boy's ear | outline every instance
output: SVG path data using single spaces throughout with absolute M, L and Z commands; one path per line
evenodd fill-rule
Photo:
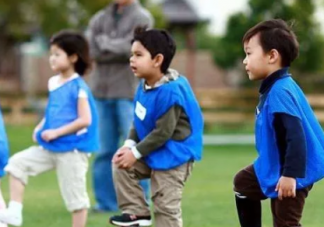
M 72 54 L 74 55 L 69 56 L 69 58 L 72 63 L 76 63 L 78 59 L 78 56 L 76 54 Z
M 161 54 L 157 54 L 154 58 L 153 60 L 154 62 L 153 66 L 156 67 L 160 67 L 162 65 L 164 58 L 165 57 Z
M 276 49 L 273 49 L 269 51 L 268 56 L 269 57 L 268 61 L 270 64 L 274 64 L 278 62 L 279 60 L 280 62 L 281 57 L 279 53 Z

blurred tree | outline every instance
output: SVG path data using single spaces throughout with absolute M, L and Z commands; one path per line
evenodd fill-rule
M 11 40 L 15 42 L 28 39 L 34 32 L 40 32 L 48 37 L 59 30 L 65 28 L 74 28 L 83 29 L 87 26 L 91 16 L 108 5 L 113 0 L 94 0 L 90 1 L 86 0 L 12 0 L 8 1 L 0 1 L 0 27 L 1 31 L 0 38 L 2 41 L 6 39 Z M 162 12 L 159 6 L 153 3 L 149 0 L 140 0 L 151 11 L 155 19 L 157 27 L 163 27 L 165 22 L 164 21 Z
M 200 23 L 199 23 L 197 27 L 195 32 L 196 34 L 196 44 L 198 49 L 209 50 L 216 51 L 214 50 L 218 47 L 219 37 L 215 35 L 210 32 L 208 27 L 209 25 L 209 21 L 205 21 Z
M 324 39 L 320 33 L 319 24 L 317 24 L 314 18 L 315 5 L 314 0 L 274 0 L 270 1 L 258 0 L 249 0 L 249 8 L 247 12 L 240 12 L 233 15 L 229 18 L 227 25 L 227 29 L 224 35 L 217 43 L 218 47 L 214 49 L 214 57 L 216 62 L 223 67 L 230 68 L 234 66 L 244 58 L 244 54 L 241 41 L 244 34 L 248 29 L 263 20 L 273 18 L 281 18 L 293 24 L 293 28 L 297 35 L 300 43 L 300 56 L 293 65 L 293 68 L 301 72 L 313 72 L 318 71 L 321 67 L 324 59 L 323 57 Z
M 25 41 L 29 41 L 33 38 L 45 38 L 46 42 L 53 33 L 65 28 L 73 28 L 83 30 L 85 30 L 89 22 L 90 17 L 113 1 L 114 0 L 40 0 L 0 0 L 0 75 L 4 74 L 8 74 L 8 71 L 4 72 L 8 61 L 17 60 L 20 53 L 17 44 Z M 150 0 L 140 0 L 145 7 L 152 12 L 155 22 L 156 27 L 165 27 L 165 22 L 161 7 Z M 8 57 L 12 55 L 12 59 Z M 14 69 L 18 71 L 20 69 Z

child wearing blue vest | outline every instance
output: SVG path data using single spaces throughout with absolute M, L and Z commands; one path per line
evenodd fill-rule
M 50 78 L 48 84 L 49 93 L 48 102 L 43 120 L 37 125 L 34 131 L 33 138 L 38 144 L 20 152 L 11 157 L 8 164 L 4 169 L 9 173 L 10 181 L 10 202 L 7 210 L 0 212 L 0 221 L 11 225 L 18 226 L 22 225 L 22 207 L 24 189 L 27 184 L 29 176 L 35 176 L 49 170 L 55 169 L 57 173 L 59 185 L 63 199 L 67 208 L 72 214 L 72 227 L 82 227 L 86 226 L 87 212 L 89 205 L 89 199 L 86 188 L 86 174 L 88 167 L 88 161 L 89 153 L 98 151 L 97 116 L 93 97 L 88 87 L 82 77 L 90 65 L 88 44 L 85 38 L 77 32 L 71 31 L 61 31 L 52 37 L 50 41 L 50 53 L 49 62 L 52 70 L 58 74 Z
M 149 30 L 138 28 L 133 39 L 131 51 L 130 65 L 136 77 L 141 78 L 134 100 L 134 122 L 124 146 L 119 149 L 113 158 L 113 176 L 119 207 L 122 211 L 122 215 L 112 216 L 109 221 L 114 225 L 121 226 L 150 226 L 152 223 L 149 206 L 144 197 L 143 191 L 139 184 L 139 180 L 149 178 L 151 179 L 152 200 L 154 207 L 155 227 L 182 227 L 181 203 L 183 188 L 192 168 L 193 162 L 201 159 L 203 126 L 202 114 L 198 103 L 187 79 L 174 70 L 168 69 L 176 50 L 175 44 L 172 38 L 166 31 L 153 29 Z
M 9 153 L 9 149 L 7 137 L 4 123 L 1 110 L 0 111 L 0 177 L 2 178 L 5 174 L 5 173 L 4 169 L 8 161 Z M 2 195 L 1 189 L 0 191 L 0 210 L 4 210 L 6 209 L 6 205 Z M 4 223 L 0 223 L 0 227 L 5 227 L 8 226 Z
M 234 189 L 236 196 L 236 204 L 240 223 L 242 227 L 261 227 L 261 201 L 270 197 L 273 219 L 273 227 L 294 227 L 301 226 L 300 222 L 306 198 L 314 183 L 324 177 L 324 135 L 322 129 L 311 108 L 302 90 L 292 78 L 289 72 L 289 67 L 298 55 L 299 44 L 295 35 L 286 22 L 280 19 L 272 19 L 258 24 L 249 30 L 243 37 L 244 49 L 246 56 L 243 62 L 250 80 L 263 80 L 260 89 L 260 100 L 256 110 L 255 140 L 258 156 L 254 163 L 237 173 L 234 180 Z

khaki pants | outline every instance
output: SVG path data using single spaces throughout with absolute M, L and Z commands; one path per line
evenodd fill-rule
M 113 169 L 113 174 L 115 187 L 119 206 L 123 213 L 128 213 L 140 216 L 149 216 L 150 214 L 149 206 L 145 199 L 143 191 L 139 184 L 139 180 L 149 178 L 151 178 L 151 186 L 152 200 L 154 205 L 155 227 L 183 227 L 182 221 L 181 202 L 183 189 L 184 185 L 192 170 L 193 163 L 189 162 L 170 170 L 164 171 L 151 170 L 144 162 L 140 160 L 135 163 L 133 167 L 128 170 L 117 168 L 114 164 Z
M 9 163 L 4 169 L 13 176 L 21 181 L 25 186 L 28 182 L 28 177 L 37 175 L 50 170 L 56 169 L 60 190 L 66 206 L 70 212 L 89 208 L 90 204 L 86 188 L 86 175 L 88 167 L 88 154 L 81 152 L 76 152 L 56 153 L 48 151 L 39 146 L 32 146 L 32 147 L 17 153 L 9 159 Z

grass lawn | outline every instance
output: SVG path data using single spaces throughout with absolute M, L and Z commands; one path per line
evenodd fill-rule
M 221 123 L 209 124 L 205 125 L 204 132 L 205 130 L 205 134 L 213 134 L 211 135 L 220 134 L 253 134 L 254 132 L 254 124 L 250 122 L 243 122 L 239 123 L 232 124 L 228 123 Z
M 218 147 L 205 147 L 203 160 L 195 165 L 192 177 L 189 180 L 184 191 L 183 206 L 184 227 L 239 227 L 237 219 L 232 190 L 232 178 L 239 169 L 251 163 L 255 157 L 255 152 L 253 146 L 218 146 Z M 24 213 L 24 227 L 45 227 L 70 226 L 70 215 L 66 210 L 60 195 L 54 171 L 39 176 L 35 178 L 31 178 L 25 194 Z M 303 222 L 304 226 L 311 227 L 317 227 L 322 226 L 323 222 L 321 218 L 324 214 L 324 199 L 322 195 L 324 191 L 324 183 L 320 181 L 311 192 L 305 208 Z M 31 139 L 32 127 L 19 127 L 7 126 L 8 136 L 10 141 L 11 151 L 15 152 L 25 148 L 32 144 Z M 88 226 L 108 226 L 107 221 L 109 214 L 89 214 Z M 269 201 L 264 201 L 264 211 L 263 227 L 268 227 L 272 226 L 269 206 Z M 8 182 L 5 176 L 1 185 L 5 198 L 8 199 Z M 91 176 L 89 172 L 88 184 L 89 192 L 93 202 L 93 195 L 91 189 Z

